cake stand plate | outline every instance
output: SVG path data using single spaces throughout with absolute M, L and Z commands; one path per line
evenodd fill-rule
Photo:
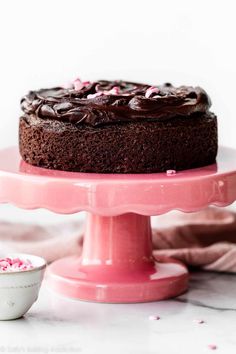
M 152 255 L 150 216 L 162 214 L 177 209 L 186 212 L 194 212 L 210 205 L 225 206 L 233 203 L 236 199 L 236 150 L 220 147 L 216 164 L 201 168 L 183 171 L 179 172 L 175 175 L 168 176 L 164 173 L 144 174 L 103 174 L 77 173 L 49 170 L 32 166 L 22 161 L 17 148 L 13 147 L 0 151 L 0 202 L 13 204 L 26 209 L 45 208 L 57 213 L 69 214 L 87 210 L 88 216 L 84 238 L 82 257 L 70 257 L 61 259 L 53 263 L 48 267 L 47 280 L 50 287 L 61 294 L 70 297 L 89 301 L 122 303 L 131 302 L 142 302 L 160 300 L 179 295 L 187 289 L 188 281 L 188 272 L 184 265 L 171 259 L 154 259 Z

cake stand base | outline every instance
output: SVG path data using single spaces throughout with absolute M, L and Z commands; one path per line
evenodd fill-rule
M 153 301 L 165 299 L 176 296 L 182 293 L 187 289 L 188 283 L 188 273 L 186 267 L 180 263 L 170 259 L 161 259 L 155 260 L 152 255 L 152 251 L 150 217 L 129 213 L 119 216 L 105 217 L 89 214 L 86 229 L 82 256 L 80 258 L 76 257 L 68 257 L 57 261 L 48 267 L 47 279 L 51 288 L 61 294 L 68 297 L 89 301 L 112 303 L 128 303 Z
M 95 267 L 91 267 L 85 270 L 79 266 L 80 262 L 77 258 L 69 257 L 55 262 L 50 267 L 50 283 L 52 289 L 64 296 L 76 299 L 87 301 L 111 303 L 129 303 L 146 302 L 162 300 L 174 297 L 182 293 L 187 290 L 188 282 L 188 273 L 183 265 L 175 263 L 171 263 L 170 259 L 165 261 L 165 263 L 156 262 L 145 269 L 141 269 L 131 273 L 124 270 L 117 270 L 113 272 L 109 269 L 103 271 L 103 278 Z M 94 280 L 96 274 L 100 275 Z

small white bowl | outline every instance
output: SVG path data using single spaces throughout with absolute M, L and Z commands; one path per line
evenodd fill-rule
M 26 259 L 31 261 L 33 268 L 28 270 L 5 272 L 0 272 L 0 320 L 10 320 L 19 318 L 23 316 L 30 308 L 37 299 L 46 266 L 46 262 L 43 258 L 36 256 L 24 254 L 9 254 L 3 257 Z

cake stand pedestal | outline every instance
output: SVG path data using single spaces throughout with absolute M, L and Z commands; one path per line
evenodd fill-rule
M 45 208 L 58 213 L 68 214 L 83 211 L 88 211 L 82 256 L 63 258 L 53 263 L 48 267 L 47 280 L 50 287 L 61 294 L 70 297 L 89 301 L 122 303 L 154 301 L 173 297 L 182 293 L 187 289 L 188 281 L 188 272 L 184 265 L 172 259 L 153 259 L 152 250 L 150 216 L 159 215 L 177 209 L 186 212 L 194 212 L 210 205 L 225 206 L 233 203 L 236 199 L 236 150 L 220 147 L 216 164 L 196 169 L 178 172 L 176 175 L 168 176 L 164 173 L 127 175 L 78 173 L 49 170 L 32 166 L 22 161 L 17 148 L 13 147 L 0 151 L 0 203 L 8 202 L 25 209 Z

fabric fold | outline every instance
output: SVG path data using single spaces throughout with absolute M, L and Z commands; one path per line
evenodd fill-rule
M 211 207 L 196 213 L 186 214 L 178 212 L 172 212 L 162 216 L 152 218 L 152 226 L 153 252 L 155 257 L 165 256 L 174 258 L 183 262 L 188 266 L 200 267 L 205 270 L 223 272 L 231 272 L 236 273 L 236 213 L 225 209 Z M 13 252 L 28 253 L 38 255 L 44 257 L 49 263 L 61 257 L 75 254 L 79 255 L 82 251 L 84 228 L 83 222 L 72 222 L 54 225 L 44 226 L 16 223 L 11 223 L 2 221 L 0 224 L 0 252 L 2 255 Z

